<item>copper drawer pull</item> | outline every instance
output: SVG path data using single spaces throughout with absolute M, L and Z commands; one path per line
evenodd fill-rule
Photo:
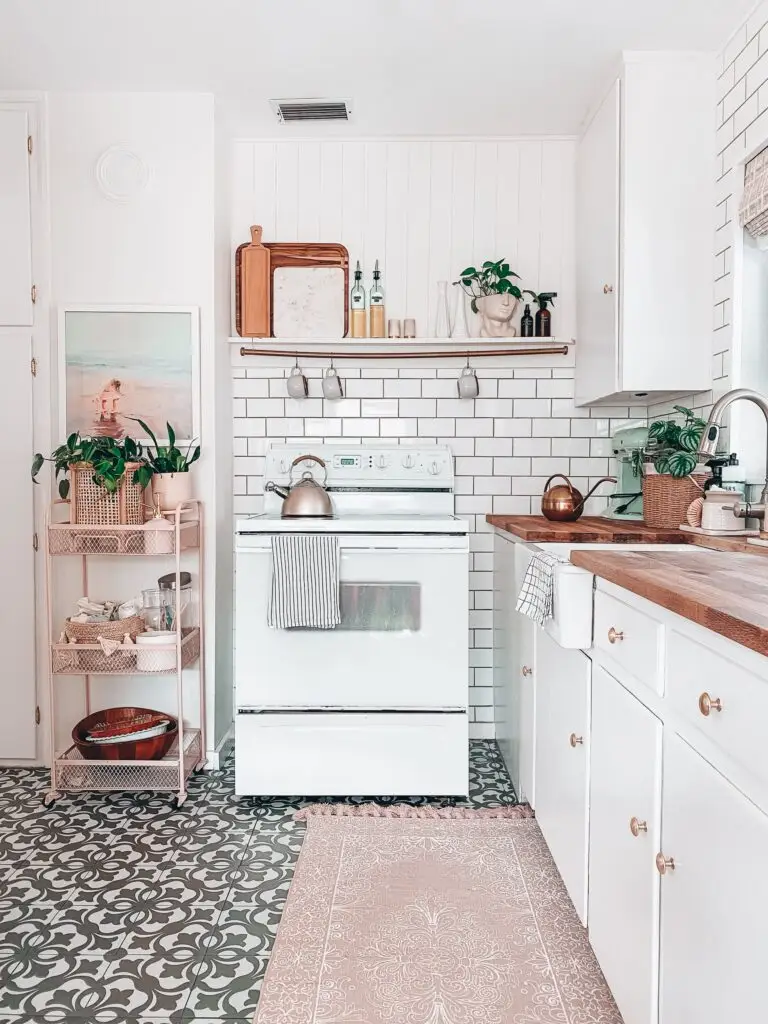
M 613 644 L 624 639 L 624 631 L 617 631 L 613 626 L 608 629 L 608 639 L 611 644 Z
M 522 669 L 522 675 L 525 677 L 529 676 L 533 674 L 533 670 L 531 667 L 527 666 L 523 666 Z
M 571 747 L 575 748 L 578 745 L 583 745 L 583 737 L 579 736 L 571 732 L 569 740 Z
M 606 284 L 605 284 L 603 288 L 604 295 L 605 294 L 609 294 L 613 293 L 614 289 L 612 285 Z
M 700 696 L 698 702 L 700 713 L 704 716 L 709 716 L 713 710 L 720 712 L 723 710 L 722 704 L 720 698 L 713 698 L 705 691 Z
M 647 833 L 648 829 L 646 821 L 639 820 L 637 817 L 631 817 L 629 827 L 631 832 L 634 837 L 638 837 L 642 831 L 642 833 Z
M 655 860 L 657 870 L 660 875 L 664 875 L 669 871 L 674 871 L 676 867 L 674 858 L 670 857 L 669 858 L 665 857 L 663 853 L 659 852 L 656 857 Z

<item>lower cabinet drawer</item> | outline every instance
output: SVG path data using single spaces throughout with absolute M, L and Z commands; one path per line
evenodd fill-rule
M 660 623 L 637 609 L 598 589 L 595 594 L 594 609 L 594 647 L 606 655 L 608 659 L 637 681 L 658 693 L 663 693 L 662 661 L 662 627 Z
M 349 713 L 301 713 L 237 714 L 235 726 L 236 752 L 235 790 L 238 795 L 333 795 L 458 795 L 468 795 L 468 716 L 464 713 L 437 714 Z
M 768 679 L 753 673 L 702 643 L 700 639 L 694 640 L 671 629 L 668 634 L 666 663 L 667 699 L 676 710 L 737 763 L 763 781 L 768 781 L 768 759 L 766 755 L 766 724 L 768 720 Z
M 662 723 L 611 675 L 594 665 L 592 681 L 592 719 L 590 797 L 589 918 L 590 941 L 626 1024 L 654 1024 L 657 1018 L 658 980 L 659 876 L 655 868 L 655 856 L 660 847 Z

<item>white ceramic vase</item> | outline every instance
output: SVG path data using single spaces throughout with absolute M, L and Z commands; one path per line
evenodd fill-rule
M 446 338 L 450 337 L 450 325 L 448 295 L 448 281 L 438 281 L 438 287 L 437 304 L 433 337 L 438 338 Z
M 179 473 L 153 474 L 152 479 L 152 493 L 156 505 L 158 500 L 163 511 L 175 510 L 178 505 L 192 498 L 192 474 L 188 471 Z
M 453 315 L 451 325 L 451 338 L 468 338 L 470 335 L 467 318 L 466 305 L 466 295 L 460 285 L 454 285 Z

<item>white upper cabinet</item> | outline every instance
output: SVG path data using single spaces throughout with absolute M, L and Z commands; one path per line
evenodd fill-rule
M 671 395 L 709 389 L 711 382 L 711 344 L 713 290 L 711 264 L 714 65 L 710 54 L 626 54 L 620 73 L 587 125 L 577 151 L 577 292 L 576 403 L 646 404 Z
M 33 325 L 30 195 L 28 140 L 29 134 L 28 116 L 27 111 L 0 106 L 0 326 L 29 326 Z

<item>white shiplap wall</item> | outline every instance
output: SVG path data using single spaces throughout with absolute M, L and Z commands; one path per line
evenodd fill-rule
M 574 143 L 570 140 L 432 141 L 242 142 L 236 143 L 232 247 L 247 239 L 249 224 L 262 223 L 266 241 L 340 241 L 364 264 L 368 282 L 375 257 L 384 265 L 388 317 L 416 316 L 420 335 L 432 332 L 437 280 L 452 280 L 467 263 L 507 256 L 527 287 L 559 291 L 553 318 L 556 334 L 570 339 L 574 326 Z M 626 417 L 644 415 L 645 409 L 576 409 L 573 402 L 573 349 L 567 357 L 524 358 L 477 361 L 482 393 L 476 402 L 458 401 L 455 383 L 462 361 L 344 362 L 340 370 L 347 388 L 342 402 L 326 402 L 320 394 L 320 365 L 303 364 L 310 381 L 310 398 L 299 403 L 286 397 L 285 376 L 293 360 L 241 358 L 233 345 L 235 514 L 250 514 L 262 510 L 264 455 L 268 442 L 310 437 L 329 443 L 448 444 L 456 457 L 457 486 L 456 509 L 471 525 L 470 698 L 474 736 L 493 736 L 491 620 L 492 616 L 492 537 L 485 514 L 537 512 L 545 479 L 554 472 L 569 473 L 583 490 L 609 469 L 609 434 Z
M 558 291 L 559 299 L 552 315 L 556 335 L 571 338 L 575 327 L 574 216 L 574 143 L 573 139 L 478 141 L 428 140 L 322 141 L 238 141 L 234 147 L 233 246 L 247 240 L 249 224 L 263 224 L 265 241 L 341 241 L 349 250 L 351 262 L 360 259 L 369 288 L 374 260 L 379 258 L 384 274 L 388 317 L 416 317 L 419 337 L 433 334 L 438 280 L 453 281 L 467 264 L 506 256 L 528 289 Z

